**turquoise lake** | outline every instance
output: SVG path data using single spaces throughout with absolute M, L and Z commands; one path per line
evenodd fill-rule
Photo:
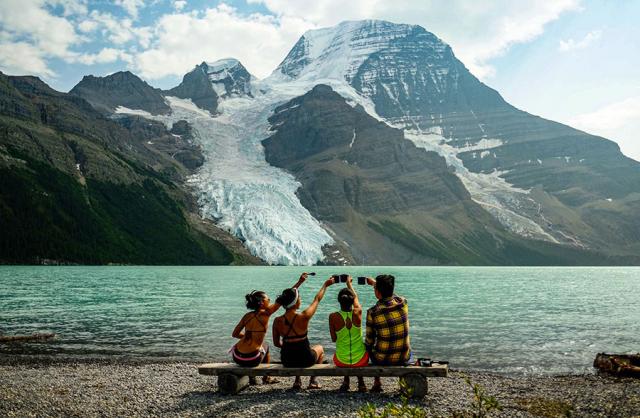
M 438 360 L 449 360 L 452 368 L 495 371 L 500 373 L 541 374 L 590 373 L 593 359 L 598 352 L 640 352 L 640 268 L 476 267 L 313 267 L 319 276 L 309 278 L 300 290 L 304 306 L 310 302 L 324 280 L 333 273 L 350 273 L 355 276 L 387 273 L 396 275 L 396 293 L 409 298 L 412 345 L 416 354 Z M 231 331 L 245 311 L 244 295 L 253 289 L 265 290 L 273 299 L 283 288 L 292 286 L 304 268 L 294 267 L 53 267 L 1 266 L 0 271 L 0 333 L 12 335 L 54 331 L 60 337 L 51 343 L 0 344 L 0 354 L 53 354 L 61 356 L 112 356 L 200 360 L 227 360 L 227 351 L 232 344 Z M 323 344 L 329 354 L 333 354 L 326 317 L 338 307 L 336 297 L 341 285 L 333 285 L 329 290 L 312 322 L 309 334 L 311 342 Z M 356 286 L 365 308 L 374 304 L 375 298 L 369 286 Z

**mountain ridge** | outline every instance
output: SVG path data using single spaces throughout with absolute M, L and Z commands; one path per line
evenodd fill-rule
M 420 26 L 370 20 L 348 22 L 304 33 L 270 76 L 257 81 L 237 59 L 225 59 L 197 65 L 176 88 L 160 92 L 170 113 L 143 116 L 156 120 L 175 121 L 173 114 L 183 112 L 205 157 L 195 179 L 201 207 L 214 207 L 210 214 L 242 240 L 277 239 L 285 252 L 322 244 L 325 261 L 340 264 L 358 259 L 370 250 L 386 263 L 484 263 L 509 264 L 509 253 L 518 264 L 548 263 L 640 263 L 640 188 L 640 164 L 624 156 L 614 142 L 523 112 L 506 102 L 499 93 L 472 75 L 444 41 Z M 339 167 L 344 145 L 332 142 L 350 140 L 348 128 L 330 125 L 360 112 L 386 125 L 391 139 L 397 131 L 416 148 L 415 156 L 434 151 L 439 158 L 423 160 L 424 184 L 451 175 L 463 186 L 477 219 L 488 229 L 481 233 L 472 216 L 465 215 L 467 231 L 429 218 L 427 209 L 393 219 L 384 217 L 384 202 L 376 201 L 381 213 L 362 213 L 350 193 L 370 187 L 394 190 L 398 202 L 405 202 L 418 187 L 391 186 L 393 176 L 381 181 Z M 225 211 L 223 206 L 243 208 L 243 202 L 228 199 L 252 199 L 236 192 L 249 184 L 261 190 L 276 190 L 283 185 L 275 178 L 248 178 L 212 169 L 212 164 L 224 164 L 225 151 L 242 156 L 243 165 L 264 159 L 283 170 L 269 173 L 274 176 L 293 175 L 300 185 L 296 193 L 303 207 L 291 206 L 282 215 L 264 219 L 243 212 Z M 287 236 L 269 237 L 279 222 L 301 221 L 311 214 L 333 238 L 333 245 L 324 239 L 287 243 Z M 324 98 L 344 112 L 337 115 L 329 105 L 313 105 L 305 124 L 294 123 L 309 93 L 322 95 L 323 83 L 346 101 Z M 387 166 L 412 164 L 415 155 L 394 154 L 399 160 L 390 165 L 381 154 L 369 153 L 369 157 Z M 337 196 L 348 205 L 324 206 L 325 196 Z M 189 100 L 210 116 L 200 115 L 185 102 L 171 101 L 171 96 Z M 350 183 L 350 176 L 361 177 L 360 183 Z M 367 237 L 380 247 L 366 246 Z M 383 133 L 371 135 L 374 144 Z M 436 174 L 443 163 L 447 173 Z M 135 115 L 123 108 L 121 115 Z M 378 190 L 370 196 L 385 196 Z M 380 149 L 390 144 L 377 142 Z M 383 260 L 385 252 L 394 256 Z M 362 200 L 368 194 L 356 193 Z

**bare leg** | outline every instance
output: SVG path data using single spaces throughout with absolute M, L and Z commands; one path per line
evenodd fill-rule
M 262 383 L 265 384 L 273 384 L 278 383 L 280 382 L 276 379 L 270 376 L 264 376 L 262 379 Z M 270 354 L 271 353 L 267 352 L 263 360 L 262 364 L 269 364 L 270 362 Z
M 297 391 L 301 389 L 302 387 L 302 381 L 300 376 L 296 376 L 295 379 L 294 383 L 291 389 L 295 391 Z
M 374 377 L 374 383 L 372 387 L 371 388 L 370 392 L 375 393 L 383 392 L 382 391 L 382 386 L 380 377 Z
M 366 385 L 365 385 L 363 376 L 362 378 L 360 375 L 358 378 L 358 392 L 359 392 L 363 393 L 367 391 Z
M 339 389 L 339 392 L 348 392 L 350 384 L 350 380 L 348 376 L 344 376 L 344 379 L 342 384 Z
M 316 364 L 321 364 L 323 360 L 324 352 L 323 347 L 320 345 L 316 345 L 310 348 L 315 352 L 316 356 Z M 320 387 L 317 381 L 317 377 L 313 376 L 310 379 L 308 389 L 319 389 Z

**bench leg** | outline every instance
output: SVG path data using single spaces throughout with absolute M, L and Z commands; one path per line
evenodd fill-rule
M 408 392 L 407 395 L 409 395 L 411 398 L 420 399 L 424 398 L 427 394 L 428 390 L 428 385 L 427 378 L 420 374 L 414 373 L 405 376 L 400 379 L 404 384 Z
M 222 374 L 218 376 L 218 389 L 220 393 L 227 395 L 233 395 L 238 393 L 244 389 L 249 385 L 249 376 L 240 376 L 233 374 L 228 373 L 226 374 Z

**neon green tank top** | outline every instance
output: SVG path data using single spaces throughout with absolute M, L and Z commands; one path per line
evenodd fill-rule
M 352 312 L 338 311 L 346 325 L 336 332 L 337 339 L 336 342 L 336 356 L 339 361 L 345 364 L 355 364 L 359 362 L 365 354 L 366 349 L 365 348 L 362 337 L 362 324 L 359 326 L 355 326 L 352 319 Z M 346 323 L 348 317 L 351 323 L 351 328 L 347 328 Z

